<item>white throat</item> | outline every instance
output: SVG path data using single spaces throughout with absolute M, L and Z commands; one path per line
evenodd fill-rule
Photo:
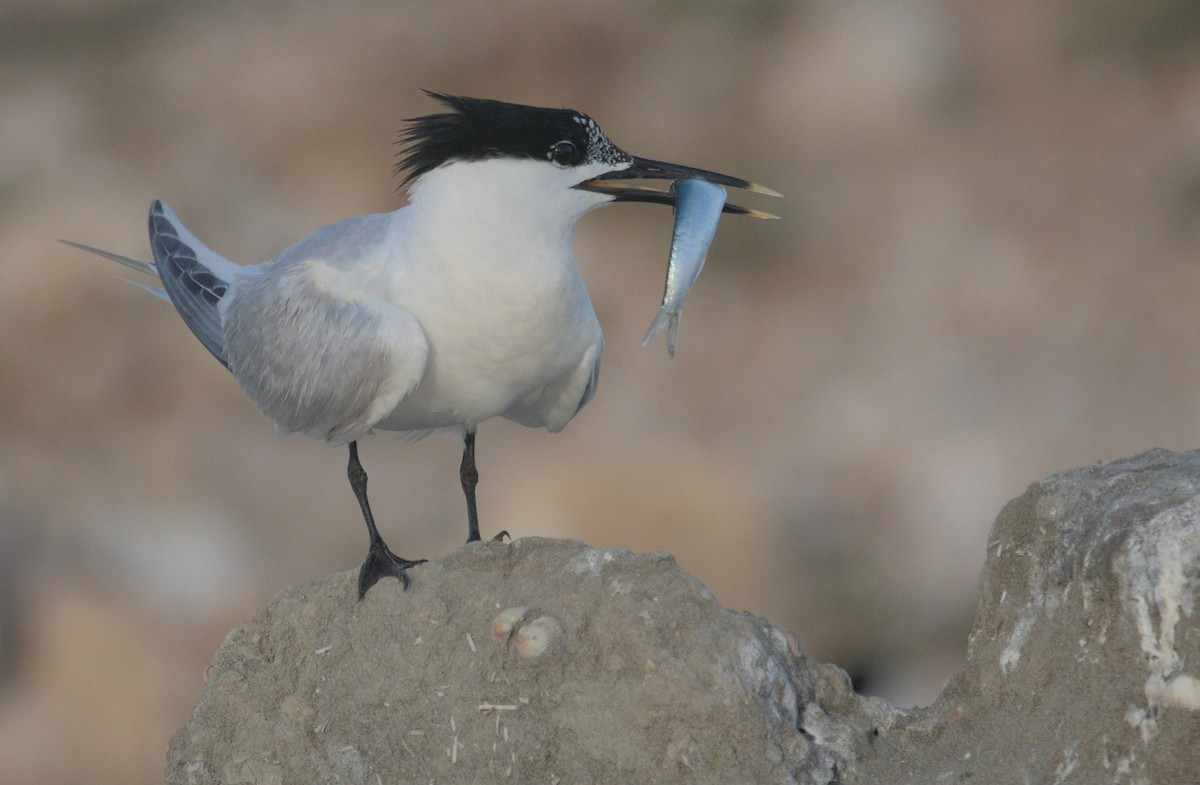
M 423 233 L 436 234 L 436 243 L 477 243 L 476 252 L 490 255 L 569 250 L 575 225 L 587 213 L 612 201 L 606 196 L 572 188 L 575 184 L 609 170 L 609 166 L 598 164 L 585 167 L 561 168 L 549 162 L 524 159 L 499 158 L 477 161 L 454 162 L 427 173 L 415 182 L 410 191 L 412 227 Z

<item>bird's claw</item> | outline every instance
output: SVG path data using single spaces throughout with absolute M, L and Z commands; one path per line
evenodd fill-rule
M 398 578 L 404 590 L 408 589 L 411 582 L 406 569 L 424 563 L 427 559 L 409 560 L 397 556 L 381 541 L 371 546 L 365 559 L 360 568 L 358 584 L 358 595 L 360 602 L 369 589 L 381 578 L 391 576 Z
M 494 542 L 503 543 L 506 538 L 511 541 L 511 536 L 506 530 L 502 530 L 493 537 L 491 541 Z

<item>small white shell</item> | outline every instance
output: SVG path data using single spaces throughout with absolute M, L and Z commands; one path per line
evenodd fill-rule
M 513 641 L 513 651 L 520 657 L 531 660 L 541 657 L 557 644 L 562 636 L 563 631 L 559 622 L 553 616 L 543 615 L 520 627 Z
M 491 626 L 491 637 L 497 644 L 502 646 L 507 643 L 515 627 L 524 615 L 528 613 L 529 609 L 523 606 L 519 607 L 511 607 L 504 610 L 493 619 Z

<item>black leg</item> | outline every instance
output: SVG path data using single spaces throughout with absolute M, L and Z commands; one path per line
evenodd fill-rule
M 469 427 L 465 432 L 463 458 L 460 467 L 460 478 L 467 505 L 468 515 L 468 543 L 481 540 L 479 526 L 475 491 L 479 477 L 475 461 L 475 431 Z M 506 531 L 501 531 L 494 539 L 501 542 L 504 537 L 510 536 Z
M 426 560 L 407 560 L 397 556 L 387 547 L 376 527 L 366 494 L 367 476 L 358 459 L 357 442 L 350 442 L 349 447 L 348 477 L 363 514 L 368 530 L 370 540 L 368 554 L 360 569 L 358 588 L 360 601 L 366 593 L 381 577 L 391 575 L 400 580 L 404 589 L 408 588 L 410 581 L 405 569 L 425 562 Z
M 479 477 L 475 462 L 475 430 L 468 428 L 465 433 L 463 454 L 460 469 L 460 478 L 467 505 L 468 519 L 468 543 L 481 540 L 478 519 L 475 491 Z

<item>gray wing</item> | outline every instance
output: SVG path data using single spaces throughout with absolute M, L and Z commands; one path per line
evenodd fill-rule
M 417 321 L 404 310 L 359 292 L 328 287 L 322 262 L 303 265 L 277 267 L 246 282 L 229 304 L 224 332 L 231 370 L 245 393 L 284 432 L 298 432 L 336 444 L 352 441 L 370 430 L 418 385 L 426 367 L 428 343 Z
M 149 238 L 155 266 L 166 294 L 192 332 L 223 366 L 229 367 L 222 334 L 222 322 L 219 306 L 230 288 L 229 274 L 237 266 L 211 251 L 186 230 L 171 210 L 155 199 L 149 212 Z

